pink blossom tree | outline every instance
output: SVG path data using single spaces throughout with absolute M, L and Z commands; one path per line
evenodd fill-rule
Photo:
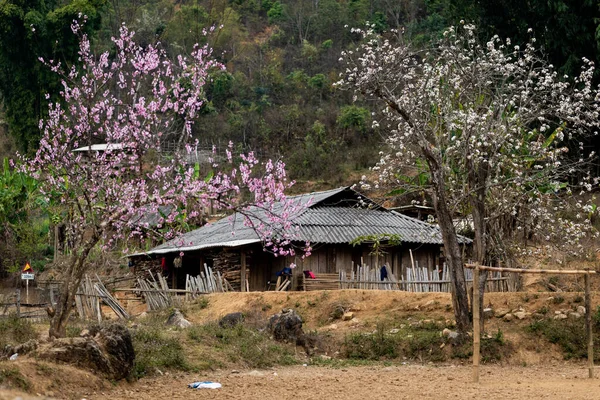
M 143 48 L 136 44 L 133 33 L 123 26 L 118 37 L 113 39 L 114 48 L 99 55 L 93 53 L 89 39 L 82 31 L 79 22 L 74 21 L 72 29 L 80 38 L 79 64 L 66 67 L 52 60 L 40 60 L 62 77 L 61 102 L 50 104 L 48 118 L 40 122 L 43 137 L 35 157 L 25 162 L 26 170 L 39 179 L 40 189 L 46 199 L 60 205 L 71 214 L 71 230 L 74 234 L 73 250 L 62 271 L 62 284 L 56 309 L 51 311 L 50 337 L 62 337 L 78 287 L 84 275 L 93 266 L 88 257 L 94 249 L 111 249 L 118 240 L 144 235 L 146 226 L 139 223 L 143 214 L 158 213 L 166 207 L 171 211 L 160 219 L 159 224 L 167 227 L 176 220 L 196 217 L 201 207 L 211 202 L 220 207 L 244 212 L 261 237 L 270 243 L 273 251 L 282 256 L 294 252 L 290 245 L 294 230 L 288 219 L 301 207 L 287 200 L 283 190 L 289 187 L 283 162 L 270 162 L 261 165 L 253 154 L 241 155 L 241 162 L 235 164 L 230 145 L 224 167 L 213 162 L 213 173 L 205 178 L 199 176 L 197 169 L 186 161 L 195 148 L 189 143 L 192 125 L 204 103 L 203 89 L 211 70 L 225 68 L 212 58 L 210 48 L 197 46 L 189 57 L 179 56 L 176 61 L 170 60 L 158 44 Z M 156 162 L 156 156 L 166 140 L 181 143 L 180 151 L 168 161 Z M 106 144 L 104 151 L 76 152 L 72 150 L 100 143 Z M 250 210 L 259 209 L 261 214 L 253 217 Z M 243 205 L 241 197 L 252 199 Z M 178 233 L 172 230 L 168 233 L 173 236 Z
M 379 99 L 383 105 L 379 120 L 374 123 L 388 132 L 387 145 L 375 170 L 378 176 L 373 185 L 407 189 L 417 180 L 423 184 L 418 190 L 427 192 L 432 200 L 443 238 L 446 261 L 450 269 L 453 288 L 453 304 L 458 330 L 464 333 L 470 328 L 469 307 L 462 257 L 453 218 L 459 212 L 472 216 L 475 237 L 474 244 L 475 261 L 483 263 L 503 245 L 517 245 L 515 232 L 533 231 L 542 242 L 568 244 L 573 251 L 583 250 L 583 237 L 595 233 L 589 218 L 596 207 L 579 201 L 567 202 L 564 197 L 577 189 L 590 190 L 595 181 L 584 168 L 594 154 L 585 154 L 583 143 L 586 137 L 597 135 L 600 97 L 592 82 L 594 64 L 584 59 L 582 73 L 573 80 L 561 76 L 542 58 L 533 38 L 522 48 L 496 36 L 481 44 L 475 26 L 463 24 L 446 31 L 443 38 L 426 48 L 417 48 L 404 41 L 401 32 L 390 32 L 380 37 L 371 30 L 354 30 L 364 38 L 360 46 L 341 55 L 346 68 L 338 85 L 365 97 Z M 573 218 L 567 218 L 569 205 L 574 207 Z

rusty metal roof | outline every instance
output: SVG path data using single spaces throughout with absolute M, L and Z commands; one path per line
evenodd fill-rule
M 309 206 L 293 219 L 293 223 L 297 228 L 294 239 L 300 242 L 321 243 L 348 243 L 360 236 L 371 235 L 398 234 L 403 242 L 431 244 L 442 244 L 441 232 L 437 226 L 383 208 L 373 209 L 375 203 L 349 188 L 345 187 L 323 192 L 291 197 Z M 163 254 L 175 252 L 196 250 L 217 247 L 232 247 L 261 242 L 255 230 L 245 224 L 243 214 L 237 213 L 232 216 L 224 218 L 214 223 L 206 225 L 156 247 L 145 253 L 135 254 Z M 470 239 L 459 236 L 459 243 L 471 243 Z M 348 197 L 352 202 L 342 201 Z M 328 200 L 336 200 L 328 205 Z M 336 206 L 342 203 L 346 206 Z

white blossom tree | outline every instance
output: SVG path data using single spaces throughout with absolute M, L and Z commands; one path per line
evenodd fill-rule
M 112 249 L 116 240 L 142 236 L 148 227 L 139 223 L 146 214 L 161 215 L 158 222 L 172 237 L 178 233 L 168 227 L 174 222 L 197 216 L 202 206 L 212 202 L 218 207 L 237 210 L 248 213 L 251 208 L 260 210 L 259 216 L 247 220 L 276 254 L 287 255 L 291 253 L 290 240 L 295 231 L 289 220 L 300 206 L 285 198 L 284 190 L 289 184 L 283 163 L 269 161 L 261 166 L 253 154 L 242 155 L 236 165 L 230 147 L 227 151 L 225 166 L 214 163 L 212 174 L 207 177 L 199 176 L 198 170 L 186 161 L 195 148 L 189 144 L 192 125 L 204 103 L 203 88 L 212 69 L 225 68 L 213 59 L 209 47 L 196 46 L 190 57 L 180 56 L 175 62 L 169 59 L 159 45 L 139 46 L 134 39 L 134 33 L 122 26 L 119 37 L 113 39 L 114 48 L 98 56 L 93 52 L 88 37 L 82 33 L 79 22 L 75 21 L 71 29 L 80 36 L 79 64 L 66 67 L 52 60 L 40 60 L 62 77 L 61 102 L 49 104 L 49 117 L 39 123 L 43 134 L 36 156 L 24 162 L 25 170 L 38 179 L 41 192 L 46 201 L 59 205 L 70 214 L 70 228 L 74 235 L 73 251 L 66 261 L 61 277 L 62 283 L 56 308 L 51 314 L 50 337 L 62 337 L 78 287 L 84 275 L 93 266 L 88 257 L 94 248 Z M 182 144 L 181 155 L 163 162 L 157 162 L 156 158 L 166 137 Z M 72 152 L 75 148 L 105 143 L 104 151 Z M 170 210 L 167 216 L 160 213 L 165 209 Z M 243 197 L 251 200 L 241 203 Z
M 472 215 L 474 231 L 474 259 L 482 264 L 491 253 L 518 238 L 504 233 L 529 231 L 544 240 L 567 244 L 574 250 L 581 249 L 581 238 L 593 231 L 589 217 L 594 208 L 592 204 L 572 203 L 580 209 L 569 219 L 567 209 L 572 204 L 563 200 L 576 187 L 589 191 L 596 180 L 584 171 L 594 154 L 584 155 L 583 138 L 598 134 L 598 90 L 592 85 L 593 63 L 586 59 L 580 75 L 573 80 L 560 76 L 540 55 L 533 38 L 522 48 L 496 36 L 485 43 L 479 42 L 474 25 L 462 24 L 457 28 L 449 28 L 442 39 L 425 48 L 416 48 L 403 41 L 401 32 L 391 32 L 379 37 L 370 30 L 353 30 L 364 38 L 357 48 L 341 54 L 346 68 L 338 85 L 365 97 L 377 99 L 383 103 L 380 121 L 373 122 L 388 132 L 386 149 L 375 169 L 379 173 L 375 185 L 401 186 L 409 181 L 406 177 L 426 177 L 424 188 L 432 199 L 443 238 L 445 254 L 453 285 L 453 303 L 458 331 L 465 333 L 470 327 L 468 299 L 465 282 L 462 257 L 452 216 L 460 211 Z

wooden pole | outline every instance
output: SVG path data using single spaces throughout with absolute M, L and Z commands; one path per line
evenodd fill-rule
M 241 276 L 241 281 L 240 279 L 241 287 L 241 292 L 246 292 L 247 287 L 246 286 L 246 253 L 242 249 L 241 254 L 241 272 L 240 270 Z
M 591 270 L 553 270 L 533 269 L 513 268 L 481 266 L 478 266 L 479 270 L 503 272 L 527 273 L 534 274 L 566 274 L 570 275 L 583 274 L 595 274 L 598 272 Z M 476 264 L 465 264 L 465 267 L 471 269 L 475 269 Z
M 477 264 L 474 269 L 473 278 L 473 286 L 474 290 L 472 307 L 473 313 L 473 379 L 474 383 L 479 383 L 479 373 L 480 351 L 480 320 L 479 305 L 480 301 L 479 296 L 478 289 L 476 294 L 475 288 L 479 288 L 479 267 Z
M 594 365 L 593 336 L 592 313 L 590 282 L 590 275 L 588 272 L 585 276 L 585 297 L 586 319 L 586 324 L 588 339 L 588 360 L 589 378 L 594 378 L 594 371 L 593 373 Z

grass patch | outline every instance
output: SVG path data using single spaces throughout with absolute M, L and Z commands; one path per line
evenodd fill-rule
M 584 318 L 576 319 L 563 319 L 565 320 L 544 319 L 532 322 L 525 328 L 528 332 L 540 338 L 544 338 L 551 343 L 556 344 L 561 348 L 565 359 L 583 359 L 587 358 L 587 333 Z M 600 361 L 600 345 L 597 343 L 600 338 L 597 332 L 598 328 L 598 319 L 594 328 L 594 360 Z
M 446 359 L 442 344 L 444 340 L 440 335 L 440 328 L 435 324 L 408 325 L 394 333 L 389 333 L 386 325 L 380 323 L 372 334 L 358 333 L 347 335 L 344 344 L 344 356 L 350 359 L 375 360 L 395 359 L 401 357 L 423 361 L 442 361 Z
M 155 327 L 149 327 L 147 328 L 140 328 L 133 332 L 132 338 L 136 357 L 132 374 L 132 378 L 138 379 L 161 368 L 188 371 L 192 369 L 185 356 L 184 348 L 178 338 L 169 336 L 159 328 Z
M 5 368 L 0 368 L 0 385 L 5 385 L 11 387 L 17 388 L 22 390 L 27 391 L 31 390 L 32 386 L 31 382 L 20 372 L 18 368 L 12 367 Z
M 289 365 L 297 363 L 294 357 L 294 348 L 289 345 L 285 345 L 272 341 L 266 333 L 240 324 L 230 328 L 222 328 L 216 322 L 203 325 L 191 327 L 187 332 L 188 338 L 195 342 L 212 347 L 217 351 L 222 353 L 228 361 L 235 363 L 241 362 L 250 368 L 265 368 L 277 365 Z
M 31 322 L 25 319 L 18 318 L 14 313 L 7 318 L 0 319 L 0 348 L 4 348 L 7 344 L 15 345 L 27 342 L 29 340 L 38 338 L 38 334 Z

